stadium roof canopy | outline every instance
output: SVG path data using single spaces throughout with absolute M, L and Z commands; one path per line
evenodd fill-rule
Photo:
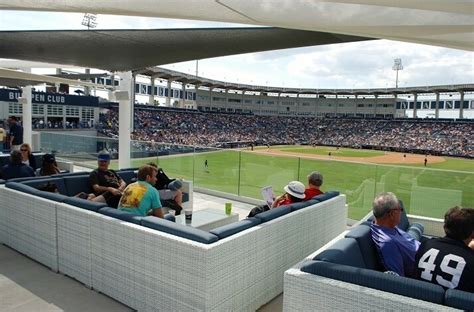
M 418 43 L 468 50 L 474 50 L 474 6 L 472 0 L 426 0 L 422 1 L 404 0 L 320 0 L 304 1 L 282 0 L 188 0 L 156 1 L 154 6 L 150 0 L 116 0 L 112 2 L 108 0 L 50 0 L 46 1 L 28 0 L 3 0 L 0 4 L 0 9 L 72 12 L 85 12 L 103 14 L 191 19 L 267 26 L 325 32 Z
M 136 70 L 151 66 L 207 58 L 252 52 L 359 41 L 373 39 L 354 36 L 308 31 L 274 28 L 254 27 L 250 28 L 216 28 L 182 29 L 130 30 L 84 30 L 40 31 L 6 31 L 0 32 L 0 58 L 10 58 L 42 62 L 72 65 L 102 69 L 112 71 L 123 71 Z
M 138 75 L 142 75 L 159 79 L 171 80 L 185 84 L 195 85 L 197 87 L 205 87 L 213 89 L 223 89 L 241 91 L 272 93 L 297 94 L 345 95 L 384 95 L 407 94 L 411 94 L 415 93 L 420 94 L 431 93 L 470 92 L 474 92 L 474 84 L 441 85 L 435 86 L 420 86 L 400 88 L 384 88 L 362 89 L 325 89 L 295 88 L 263 86 L 243 84 L 228 82 L 205 78 L 180 72 L 158 67 L 153 67 L 133 72 Z

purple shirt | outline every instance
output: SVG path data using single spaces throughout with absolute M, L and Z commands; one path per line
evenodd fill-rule
M 371 233 L 372 239 L 376 246 L 383 264 L 388 271 L 392 271 L 397 273 L 401 276 L 411 276 L 414 274 L 415 264 L 415 255 L 421 243 L 415 240 L 405 232 L 397 227 L 393 228 L 389 228 L 375 224 L 371 224 Z

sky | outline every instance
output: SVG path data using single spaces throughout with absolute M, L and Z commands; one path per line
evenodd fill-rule
M 238 83 L 284 87 L 309 88 L 386 88 L 395 87 L 395 73 L 392 69 L 395 58 L 401 58 L 404 69 L 399 72 L 399 87 L 406 87 L 432 85 L 444 85 L 474 83 L 474 52 L 385 40 L 341 44 L 253 53 L 199 60 L 199 75 L 204 77 Z M 81 23 L 84 14 L 16 11 L 0 11 L 0 30 L 29 30 L 86 29 Z M 97 15 L 98 29 L 140 29 L 214 27 L 232 27 L 248 25 L 155 18 Z M 195 75 L 196 61 L 161 66 Z

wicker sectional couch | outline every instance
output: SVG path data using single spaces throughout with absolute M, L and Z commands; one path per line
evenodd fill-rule
M 456 290 L 445 290 L 440 286 L 426 282 L 408 278 L 391 275 L 378 271 L 379 265 L 378 256 L 370 236 L 370 226 L 366 224 L 361 224 L 341 235 L 329 246 L 314 253 L 296 267 L 285 272 L 284 291 L 284 311 L 303 311 L 312 310 L 327 311 L 360 310 L 434 311 L 469 310 L 474 310 L 474 294 Z M 425 235 L 438 236 L 442 233 L 443 220 L 427 218 L 408 217 L 410 221 L 425 224 Z
M 138 218 L 92 203 L 78 205 L 79 199 L 50 194 L 43 197 L 24 186 L 7 182 L 5 187 L 0 188 L 0 196 L 6 200 L 0 204 L 0 241 L 57 271 L 76 279 L 89 287 L 108 295 L 138 311 L 170 310 L 189 311 L 255 310 L 283 291 L 283 273 L 311 251 L 321 247 L 345 229 L 347 214 L 345 196 L 330 192 L 324 197 L 305 202 L 270 210 L 255 217 L 212 230 L 208 232 L 152 217 Z

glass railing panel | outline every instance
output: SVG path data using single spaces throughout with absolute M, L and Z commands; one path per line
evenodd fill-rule
M 264 155 L 243 151 L 241 152 L 240 173 L 240 196 L 252 197 L 253 198 L 262 199 L 261 188 L 265 186 L 272 186 L 275 195 L 278 196 L 284 193 L 283 187 L 288 184 L 288 182 L 299 179 L 298 175 L 299 159 L 290 157 Z
M 302 158 L 300 168 L 300 180 L 306 184 L 308 174 L 313 171 L 319 171 L 323 176 L 323 184 L 320 188 L 324 191 L 335 190 L 347 196 L 347 203 L 349 207 L 348 215 L 350 219 L 359 220 L 369 212 L 371 208 L 371 204 L 374 198 L 377 185 L 375 180 L 376 172 L 376 166 L 368 164 L 364 164 L 338 161 L 314 160 Z
M 196 151 L 193 158 L 194 178 L 194 186 L 201 188 L 210 189 L 237 195 L 239 190 L 238 186 L 239 176 L 239 151 L 234 150 L 211 148 L 202 148 L 196 147 Z
M 40 134 L 40 151 L 47 153 L 54 153 L 58 159 L 59 158 L 73 162 L 78 165 L 88 168 L 97 168 L 97 152 L 103 149 L 107 149 L 111 153 L 112 159 L 110 167 L 114 169 L 118 167 L 117 159 L 118 155 L 118 140 L 113 138 L 68 134 L 42 131 Z
M 161 167 L 169 178 L 180 178 L 193 181 L 193 174 L 194 160 L 193 162 L 195 148 L 192 146 L 181 145 L 161 144 L 155 144 L 154 148 L 155 148 L 156 155 L 154 158 L 154 160 L 160 168 Z
M 474 174 L 466 172 L 431 169 L 421 169 L 413 179 L 412 187 L 410 193 L 410 202 L 409 213 L 416 215 L 420 215 L 438 218 L 443 218 L 446 211 L 453 206 L 474 207 Z

